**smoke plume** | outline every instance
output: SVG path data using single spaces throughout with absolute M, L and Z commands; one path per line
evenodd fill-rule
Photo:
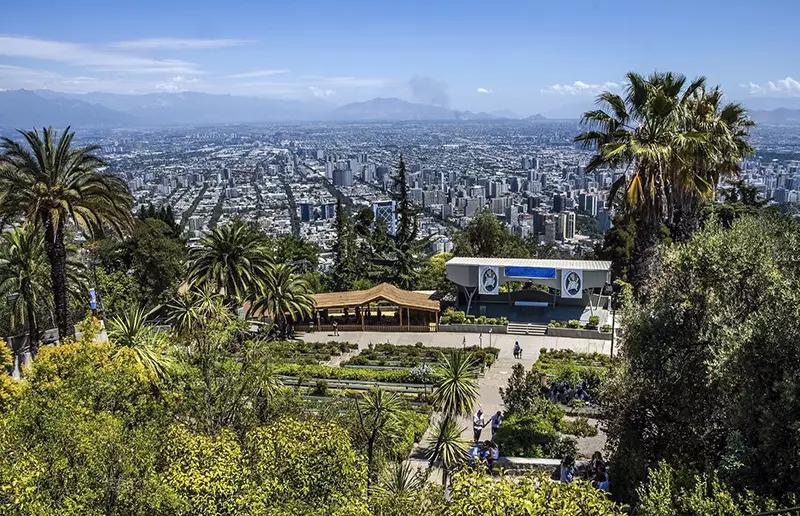
M 417 75 L 410 79 L 408 84 L 413 101 L 420 103 L 429 104 L 442 107 L 448 107 L 449 103 L 449 98 L 446 91 L 448 86 L 445 82 L 436 80 L 430 77 Z

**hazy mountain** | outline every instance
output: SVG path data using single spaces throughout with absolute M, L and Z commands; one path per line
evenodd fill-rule
M 750 117 L 759 124 L 790 125 L 800 125 L 800 109 L 792 109 L 780 108 L 769 111 L 763 111 L 757 110 L 749 111 Z
M 330 110 L 328 106 L 292 100 L 272 99 L 191 92 L 165 93 L 157 93 L 138 95 L 95 92 L 79 95 L 47 91 L 40 94 L 52 97 L 72 98 L 136 116 L 144 123 L 159 125 L 185 125 L 224 123 L 251 123 L 318 119 L 323 112 Z
M 26 90 L 12 90 L 8 91 L 0 91 L 0 127 L 27 128 L 48 126 L 61 127 L 69 125 L 74 127 L 121 126 L 135 124 L 137 120 L 133 116 L 98 105 L 67 97 L 48 97 Z
M 515 119 L 520 119 L 521 117 L 516 113 L 508 109 L 504 109 L 502 110 L 492 111 L 490 114 L 498 118 Z
M 368 101 L 352 103 L 342 106 L 333 111 L 331 118 L 338 120 L 349 120 L 353 121 L 368 120 L 398 121 L 403 120 L 451 120 L 456 118 L 456 112 L 442 107 L 413 103 L 396 98 L 376 98 Z
M 758 111 L 773 111 L 781 108 L 790 109 L 800 109 L 800 97 L 786 97 L 782 98 L 764 97 L 754 97 L 739 101 L 741 103 L 749 110 Z
M 526 121 L 542 121 L 547 120 L 549 119 L 541 114 L 538 113 L 525 118 L 523 119 Z
M 474 113 L 468 110 L 464 111 L 454 111 L 455 118 L 462 120 L 495 120 L 501 118 L 485 112 Z

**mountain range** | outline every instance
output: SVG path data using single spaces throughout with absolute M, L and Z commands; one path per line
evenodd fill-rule
M 73 94 L 44 90 L 0 90 L 0 127 L 14 128 L 19 127 L 57 126 L 98 127 L 134 127 L 306 121 L 359 121 L 508 120 L 534 121 L 576 118 L 591 106 L 572 105 L 524 118 L 508 110 L 489 113 L 454 110 L 443 107 L 409 102 L 395 98 L 377 98 L 336 107 L 326 103 L 211 94 L 194 92 L 137 94 L 117 94 L 97 92 L 82 94 Z M 756 99 L 759 103 L 747 103 L 753 119 L 764 124 L 800 124 L 800 98 L 796 103 L 774 109 L 757 109 L 756 106 L 766 108 L 776 105 L 776 101 L 785 99 Z

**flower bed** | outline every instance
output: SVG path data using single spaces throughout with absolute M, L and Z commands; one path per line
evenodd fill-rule
M 596 398 L 599 393 L 600 385 L 606 376 L 611 360 L 610 356 L 599 353 L 583 353 L 570 350 L 556 350 L 541 347 L 539 357 L 533 368 L 547 375 L 558 392 L 557 398 L 563 403 L 569 401 L 570 393 L 575 394 L 580 386 L 585 385 L 587 393 L 590 399 Z
M 382 367 L 386 366 L 415 367 L 424 364 L 433 364 L 437 362 L 442 354 L 446 354 L 454 348 L 438 347 L 426 347 L 420 342 L 415 345 L 400 345 L 384 344 L 370 345 L 368 349 L 362 350 L 359 355 L 343 363 L 343 365 L 354 366 L 369 366 Z M 466 347 L 466 351 L 473 353 L 478 361 L 478 366 L 490 365 L 494 362 L 500 349 L 487 347 L 480 349 L 476 346 Z
M 358 349 L 358 345 L 346 342 L 314 342 L 292 341 L 279 341 L 266 344 L 267 349 L 272 357 L 277 360 L 288 363 L 311 365 L 317 364 L 328 361 L 333 356 L 338 356 L 344 353 Z
M 359 368 L 348 368 L 312 365 L 290 364 L 279 364 L 272 368 L 272 374 L 311 379 L 327 379 L 395 383 L 403 383 L 414 384 L 419 383 L 418 378 L 412 374 L 412 369 L 381 369 Z
M 506 317 L 494 318 L 488 318 L 485 316 L 476 317 L 471 315 L 467 315 L 462 311 L 456 311 L 452 309 L 448 309 L 440 318 L 440 325 L 454 324 L 456 325 L 465 324 L 488 325 L 498 325 L 507 326 L 509 322 Z

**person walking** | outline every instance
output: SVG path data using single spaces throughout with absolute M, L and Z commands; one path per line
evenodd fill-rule
M 483 415 L 483 411 L 479 409 L 473 418 L 473 425 L 474 441 L 479 443 L 481 434 L 483 429 L 488 423 L 484 421 Z
M 518 341 L 516 341 L 513 350 L 513 355 L 515 359 L 517 359 L 521 358 L 521 348 Z
M 482 332 L 480 332 L 479 335 L 479 348 L 482 349 Z
M 492 441 L 495 441 L 495 436 L 501 425 L 502 421 L 502 412 L 498 410 L 490 419 L 491 425 L 492 437 Z
M 339 336 L 338 328 L 338 324 L 336 320 L 335 319 L 332 323 L 333 327 L 333 335 L 335 336 Z

